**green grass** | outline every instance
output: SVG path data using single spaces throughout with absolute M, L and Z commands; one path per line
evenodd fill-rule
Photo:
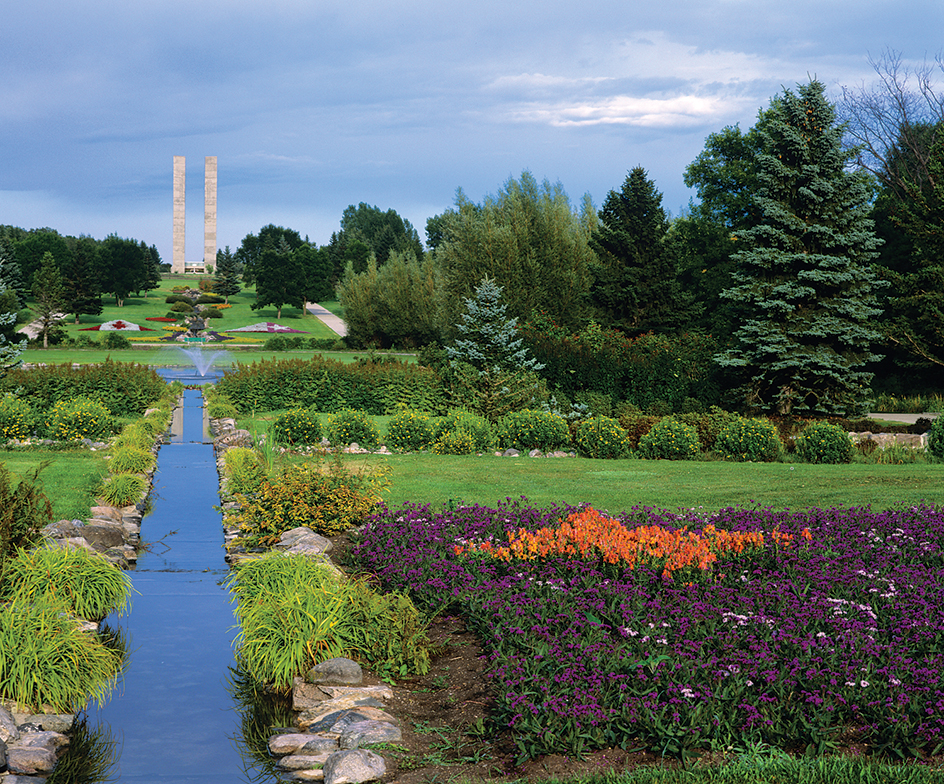
M 395 507 L 407 502 L 429 503 L 436 507 L 451 500 L 492 505 L 503 499 L 526 496 L 531 503 L 542 506 L 554 503 L 589 503 L 596 508 L 616 513 L 640 505 L 670 509 L 702 507 L 709 510 L 738 505 L 757 505 L 794 509 L 815 507 L 872 505 L 876 509 L 941 501 L 940 487 L 944 470 L 941 464 L 881 465 L 868 464 L 824 465 L 774 463 L 752 464 L 716 462 L 582 459 L 475 456 L 452 457 L 426 454 L 349 458 L 373 464 L 382 459 L 390 469 L 391 490 L 385 503 Z
M 83 449 L 71 451 L 14 451 L 0 452 L 0 460 L 18 479 L 45 460 L 52 460 L 51 464 L 40 475 L 43 491 L 53 504 L 53 520 L 66 519 L 84 519 L 88 517 L 94 491 L 107 471 L 103 453 L 91 452 Z

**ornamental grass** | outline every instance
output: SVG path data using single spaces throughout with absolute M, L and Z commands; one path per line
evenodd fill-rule
M 522 760 L 550 753 L 572 755 L 629 744 L 684 758 L 694 751 L 763 744 L 793 752 L 821 753 L 860 743 L 876 755 L 900 759 L 941 754 L 944 741 L 944 508 L 922 505 L 884 511 L 842 507 L 791 512 L 757 508 L 728 508 L 709 514 L 638 508 L 616 518 L 625 530 L 664 529 L 647 547 L 687 532 L 734 548 L 727 556 L 706 564 L 699 580 L 664 570 L 664 556 L 608 563 L 600 555 L 617 547 L 602 537 L 620 530 L 585 509 L 554 507 L 539 509 L 509 501 L 495 509 L 469 505 L 438 512 L 419 505 L 381 511 L 363 529 L 351 556 L 358 567 L 375 572 L 385 589 L 407 591 L 419 608 L 462 613 L 480 634 L 490 666 L 496 725 L 510 732 Z M 503 559 L 471 553 L 470 543 L 495 547 L 546 545 L 544 556 Z M 596 524 L 602 538 L 576 546 Z M 562 523 L 571 518 L 572 533 L 565 537 Z
M 45 598 L 58 601 L 70 612 L 80 618 L 97 621 L 114 611 L 122 613 L 126 610 L 132 588 L 130 578 L 120 569 L 99 554 L 82 548 L 69 548 L 47 546 L 20 552 L 6 563 L 0 588 L 0 599 L 6 601 L 27 602 Z
M 83 708 L 90 699 L 102 705 L 114 686 L 122 665 L 123 655 L 119 650 L 105 645 L 97 636 L 81 630 L 63 603 L 47 597 L 14 600 L 0 608 L 0 697 L 38 711 L 45 704 L 62 713 L 73 713 Z

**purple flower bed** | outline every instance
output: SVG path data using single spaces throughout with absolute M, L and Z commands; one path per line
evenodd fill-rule
M 622 518 L 630 527 L 643 524 L 698 530 L 708 523 L 733 531 L 812 531 L 812 543 L 742 556 L 691 582 L 663 580 L 657 570 L 627 568 L 566 558 L 506 562 L 455 554 L 455 546 L 468 541 L 504 543 L 508 531 L 555 525 L 574 508 L 535 509 L 511 500 L 497 509 L 469 507 L 439 512 L 416 506 L 383 511 L 370 520 L 352 556 L 361 567 L 377 574 L 389 590 L 407 591 L 424 610 L 462 612 L 480 633 L 488 653 L 499 722 L 512 731 L 522 759 L 549 753 L 578 754 L 595 748 L 645 746 L 664 753 L 683 755 L 690 749 L 762 742 L 790 750 L 824 751 L 852 741 L 868 743 L 875 752 L 902 757 L 939 753 L 944 743 L 944 509 L 921 507 L 875 513 L 866 508 L 793 511 L 731 508 L 712 515 L 682 517 L 653 509 L 634 509 Z

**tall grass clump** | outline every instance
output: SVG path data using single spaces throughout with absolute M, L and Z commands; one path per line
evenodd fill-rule
M 28 602 L 46 598 L 58 601 L 77 617 L 96 621 L 115 611 L 121 613 L 126 610 L 131 590 L 131 581 L 124 572 L 99 554 L 82 548 L 66 548 L 47 546 L 21 552 L 7 564 L 0 587 L 0 597 L 5 601 Z
M 56 712 L 73 713 L 83 708 L 90 698 L 101 705 L 113 687 L 121 668 L 123 656 L 121 652 L 105 645 L 95 636 L 81 630 L 62 602 L 47 597 L 15 600 L 0 608 L 0 698 L 11 700 L 35 710 L 49 704 Z
M 228 481 L 227 489 L 232 493 L 249 494 L 256 492 L 266 477 L 266 466 L 260 454 L 254 449 L 243 447 L 235 447 L 226 451 L 224 455 L 224 467 L 225 475 Z
M 109 464 L 109 470 L 113 473 L 145 473 L 155 466 L 156 458 L 151 451 L 135 447 L 125 446 L 114 449 Z
M 422 674 L 428 671 L 429 659 L 426 626 L 412 602 L 402 594 L 378 595 L 365 583 L 346 579 L 330 566 L 305 556 L 274 553 L 243 562 L 228 576 L 227 584 L 237 604 L 236 615 L 240 630 L 236 643 L 239 664 L 252 678 L 282 691 L 288 691 L 294 678 L 321 661 L 340 656 L 355 658 L 380 672 L 398 675 Z
M 96 494 L 105 504 L 117 507 L 124 507 L 137 504 L 144 496 L 148 488 L 148 481 L 142 476 L 138 474 L 114 474 L 106 479 L 97 489 Z

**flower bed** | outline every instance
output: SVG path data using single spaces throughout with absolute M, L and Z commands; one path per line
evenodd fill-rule
M 940 752 L 944 728 L 944 510 L 926 506 L 886 512 L 842 508 L 791 513 L 757 509 L 726 509 L 707 518 L 637 508 L 615 522 L 594 512 L 572 508 L 536 509 L 511 501 L 497 509 L 466 507 L 436 514 L 425 506 L 383 511 L 370 520 L 353 555 L 358 563 L 378 574 L 388 589 L 408 591 L 421 608 L 461 610 L 478 630 L 489 653 L 498 724 L 511 730 L 522 760 L 548 753 L 577 754 L 596 748 L 642 746 L 683 757 L 689 749 L 767 743 L 794 751 L 821 751 L 855 742 L 898 757 Z M 667 569 L 670 559 L 682 552 L 690 555 Z

